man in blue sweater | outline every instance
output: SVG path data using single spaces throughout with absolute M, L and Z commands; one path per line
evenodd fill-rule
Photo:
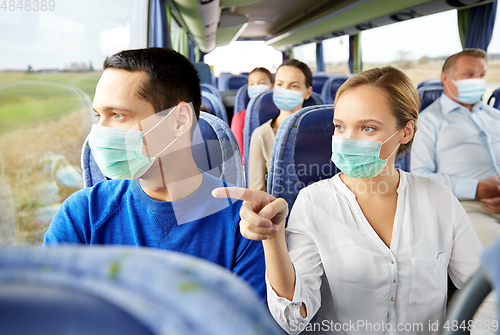
M 212 190 L 225 185 L 223 181 L 199 170 L 192 156 L 191 145 L 192 135 L 198 119 L 201 102 L 200 83 L 196 70 L 189 60 L 173 50 L 156 48 L 123 51 L 107 58 L 104 63 L 104 71 L 97 85 L 93 106 L 95 112 L 99 119 L 98 125 L 93 125 L 89 138 L 89 143 L 96 162 L 104 175 L 112 179 L 75 193 L 66 200 L 56 214 L 45 236 L 44 245 L 65 244 L 103 244 L 144 246 L 165 249 L 193 255 L 223 266 L 246 281 L 265 300 L 265 267 L 262 243 L 242 238 L 239 228 L 241 201 L 233 202 L 226 199 L 216 199 L 211 196 Z

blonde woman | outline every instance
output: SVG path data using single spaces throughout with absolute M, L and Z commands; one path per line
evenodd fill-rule
M 332 160 L 342 172 L 329 179 L 312 184 L 301 191 L 293 207 L 286 230 L 285 221 L 288 211 L 287 203 L 263 192 L 240 189 L 217 189 L 212 193 L 217 197 L 231 196 L 245 201 L 241 209 L 240 229 L 246 238 L 263 241 L 266 263 L 266 277 L 269 309 L 278 322 L 289 334 L 308 333 L 369 334 L 435 334 L 441 329 L 446 310 L 448 273 L 457 287 L 461 288 L 477 269 L 482 246 L 466 213 L 454 195 L 442 183 L 395 169 L 395 155 L 409 150 L 415 133 L 419 102 L 417 93 L 407 76 L 396 68 L 386 67 L 365 71 L 347 80 L 336 94 L 334 120 L 335 131 L 332 141 Z M 494 308 L 485 308 L 486 317 L 495 318 Z

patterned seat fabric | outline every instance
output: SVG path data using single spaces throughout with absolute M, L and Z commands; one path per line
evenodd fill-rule
M 221 267 L 192 256 L 158 249 L 117 246 L 95 246 L 91 248 L 79 246 L 59 246 L 41 250 L 37 247 L 0 248 L 0 328 L 7 334 L 15 335 L 35 333 L 40 334 L 144 334 L 239 334 L 243 335 L 272 334 L 283 334 L 269 312 L 251 288 L 243 281 Z M 32 300 L 21 290 L 23 286 L 30 292 L 40 293 L 47 292 L 52 294 L 37 294 Z M 26 310 L 32 311 L 32 315 L 26 315 Z

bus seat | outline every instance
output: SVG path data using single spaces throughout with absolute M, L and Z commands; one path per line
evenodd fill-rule
M 201 170 L 236 186 L 242 187 L 246 186 L 243 167 L 237 142 L 227 123 L 217 117 L 201 111 L 197 128 L 194 133 L 192 143 L 192 148 L 193 156 L 197 165 Z M 91 187 L 98 182 L 109 179 L 103 175 L 95 161 L 91 152 L 87 137 L 82 148 L 81 163 L 84 179 L 84 187 Z
M 43 282 L 24 282 L 4 283 L 0 282 L 0 326 L 5 334 L 16 335 L 32 334 L 47 335 L 62 335 L 66 334 L 83 335 L 98 334 L 121 335 L 153 335 L 153 331 L 126 311 L 111 303 L 94 295 L 67 287 L 63 287 L 59 285 L 50 285 Z
M 311 94 L 310 98 L 304 101 L 303 107 L 318 105 L 323 105 L 324 103 L 323 99 L 320 94 L 313 91 Z
M 218 78 L 217 79 L 217 87 L 219 91 L 221 91 L 225 90 L 227 79 L 232 76 L 233 76 L 233 74 L 228 72 L 221 72 Z
M 441 80 L 440 78 L 430 78 L 432 79 L 427 79 L 421 82 L 417 85 L 417 89 L 422 87 L 435 86 L 442 87 Z
M 336 93 L 338 89 L 349 77 L 348 75 L 342 75 L 338 74 L 340 75 L 332 75 L 325 83 L 321 92 L 321 96 L 325 104 L 333 104 Z
M 100 334 L 119 335 L 204 334 L 241 334 L 246 335 L 269 334 L 282 334 L 281 330 L 251 287 L 228 271 L 212 263 L 189 255 L 152 248 L 139 248 L 131 246 L 95 246 L 91 247 L 65 245 L 40 249 L 39 247 L 8 247 L 0 249 L 0 328 L 2 334 L 17 335 L 31 334 L 48 335 L 87 335 Z
M 261 125 L 271 119 L 279 115 L 280 111 L 273 101 L 273 90 L 269 90 L 261 93 L 252 99 L 250 101 L 247 107 L 247 111 L 245 117 L 245 121 L 243 133 L 244 135 L 244 152 L 245 172 L 248 173 L 248 158 L 251 136 L 254 130 Z M 323 103 L 321 96 L 316 92 L 312 92 L 310 97 L 303 102 L 303 107 L 318 105 L 322 105 Z
M 248 84 L 245 84 L 239 88 L 237 92 L 235 97 L 235 101 L 233 113 L 233 116 L 237 114 L 237 113 L 241 111 L 246 110 L 248 104 L 250 100 L 250 98 L 248 94 Z
M 216 116 L 218 117 L 227 123 L 228 123 L 228 119 L 225 107 L 224 106 L 220 100 L 213 94 L 209 93 L 205 91 L 202 91 L 202 105 L 206 107 L 207 107 L 211 114 Z
M 194 66 L 198 72 L 201 84 L 202 83 L 214 85 L 214 80 L 215 79 L 209 65 L 203 62 L 196 62 L 198 63 L 194 63 Z
M 496 291 L 498 301 L 500 301 L 500 260 L 498 256 L 500 253 L 500 239 L 498 239 L 487 247 L 481 256 L 481 266 L 466 284 L 463 289 L 455 293 L 449 305 L 446 319 L 444 325 L 447 321 L 449 325 L 456 322 L 459 326 L 464 320 L 466 325 L 472 318 L 476 311 L 487 296 L 492 290 Z M 442 335 L 461 334 L 467 334 L 459 327 L 453 331 L 453 327 L 443 329 Z M 500 313 L 496 318 L 500 321 Z
M 209 84 L 207 84 L 204 83 L 200 84 L 201 93 L 202 92 L 204 91 L 210 93 L 216 96 L 221 102 L 222 103 L 223 101 L 220 93 L 216 86 Z
M 267 192 L 275 196 L 284 198 L 291 208 L 300 190 L 304 187 L 314 182 L 332 177 L 339 171 L 331 160 L 331 144 L 334 128 L 332 123 L 334 110 L 333 105 L 326 105 L 305 107 L 290 116 L 280 125 L 276 137 L 276 141 L 273 149 L 267 181 Z M 395 166 L 409 173 L 409 153 L 397 155 Z
M 488 100 L 487 104 L 492 105 L 494 108 L 499 109 L 500 109 L 500 87 L 494 91 Z
M 332 74 L 331 74 L 327 72 L 315 72 L 311 75 L 313 75 L 312 83 L 313 91 L 321 95 L 322 89 L 327 80 L 332 77 Z
M 245 176 L 238 144 L 234 135 L 227 123 L 219 118 L 201 111 L 198 125 L 199 131 L 195 131 L 192 142 L 192 148 L 193 156 L 197 165 L 201 170 L 236 186 L 241 187 L 246 187 Z
M 285 198 L 290 210 L 300 190 L 307 185 L 315 181 L 332 177 L 338 172 L 331 159 L 331 142 L 334 131 L 333 122 L 333 105 L 322 105 L 305 107 L 288 117 L 280 126 L 276 135 L 277 139 L 273 148 L 267 182 L 267 192 L 277 197 Z
M 239 89 L 242 85 L 246 84 L 248 80 L 246 76 L 242 75 L 234 75 L 231 73 L 221 73 L 218 79 L 218 87 L 219 91 L 234 90 L 235 90 Z
M 498 256 L 500 253 L 500 238 L 495 241 L 487 246 L 485 250 L 481 256 L 481 261 L 483 265 L 487 271 L 489 280 L 492 286 L 492 288 L 496 293 L 497 302 L 500 301 L 500 260 Z M 497 319 L 500 323 L 500 310 L 498 310 L 498 314 Z
M 406 172 L 411 172 L 411 147 L 408 151 L 402 154 L 398 154 L 395 159 L 395 167 L 400 169 Z
M 419 112 L 421 112 L 442 95 L 444 89 L 443 87 L 433 86 L 423 86 L 417 89 L 419 96 L 420 103 Z
M 88 135 L 82 147 L 81 156 L 81 166 L 84 182 L 84 188 L 91 187 L 101 181 L 108 180 L 110 179 L 103 174 L 97 164 L 91 152 L 91 149 L 89 144 L 89 140 Z
M 469 280 L 462 290 L 457 291 L 453 296 L 448 307 L 447 317 L 443 324 L 447 324 L 451 326 L 443 329 L 442 335 L 461 334 L 470 334 L 459 327 L 458 326 L 454 331 L 452 325 L 457 321 L 459 326 L 465 320 L 464 324 L 468 324 L 469 320 L 472 320 L 473 316 L 480 305 L 485 298 L 490 292 L 492 288 L 486 268 L 482 265 L 478 270 Z
M 244 85 L 247 84 L 248 80 L 247 77 L 246 77 L 242 75 L 235 75 L 231 77 L 230 77 L 227 79 L 226 90 L 237 90 Z

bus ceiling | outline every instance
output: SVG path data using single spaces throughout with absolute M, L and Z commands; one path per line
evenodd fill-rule
M 163 0 L 169 8 L 173 18 L 190 33 L 195 44 L 204 53 L 208 53 L 218 46 L 223 46 L 235 41 L 261 40 L 281 51 L 288 51 L 291 47 L 343 35 L 354 35 L 365 30 L 440 12 L 453 9 L 463 9 L 494 2 L 495 0 L 343 0 L 275 0 L 269 1 L 253 0 Z

